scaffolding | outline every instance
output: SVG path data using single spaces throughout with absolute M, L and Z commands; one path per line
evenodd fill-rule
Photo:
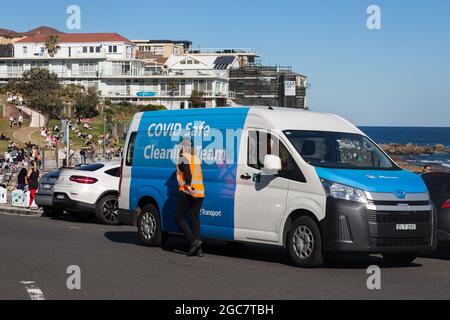
M 306 97 L 307 77 L 294 72 L 291 67 L 256 65 L 250 65 L 236 69 L 230 70 L 230 91 L 234 92 L 235 96 L 234 103 L 241 105 L 265 105 L 306 109 Z M 288 92 L 286 87 L 288 83 L 295 86 L 295 90 Z

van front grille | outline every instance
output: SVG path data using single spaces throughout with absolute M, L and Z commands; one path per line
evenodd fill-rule
M 380 247 L 400 247 L 429 246 L 432 240 L 428 237 L 400 238 L 381 238 L 371 237 L 371 246 Z
M 369 222 L 376 223 L 430 223 L 432 220 L 432 211 L 409 211 L 401 212 L 379 211 L 367 210 Z

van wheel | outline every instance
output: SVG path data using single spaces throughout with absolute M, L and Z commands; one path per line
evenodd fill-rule
M 292 260 L 297 266 L 309 268 L 319 267 L 323 265 L 324 261 L 322 250 L 321 234 L 319 229 L 314 220 L 306 216 L 301 216 L 295 220 L 288 233 L 287 245 L 290 256 Z
M 382 254 L 383 258 L 389 263 L 393 265 L 405 266 L 410 264 L 415 260 L 417 256 L 414 254 L 409 254 L 389 253 L 384 253 L 386 254 Z
M 138 220 L 138 234 L 140 239 L 144 245 L 152 247 L 157 247 L 162 245 L 163 239 L 161 228 L 160 219 L 158 211 L 154 205 L 150 204 L 143 207 L 139 215 Z
M 118 214 L 118 197 L 115 195 L 107 195 L 101 199 L 98 203 L 96 209 L 96 214 L 95 212 L 96 217 L 102 224 L 109 225 L 119 225 Z

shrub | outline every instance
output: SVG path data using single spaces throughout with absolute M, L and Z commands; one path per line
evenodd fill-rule
M 148 104 L 150 105 L 140 106 L 140 110 L 141 112 L 152 111 L 156 111 L 167 110 L 167 108 L 165 106 L 161 105 L 156 105 Z

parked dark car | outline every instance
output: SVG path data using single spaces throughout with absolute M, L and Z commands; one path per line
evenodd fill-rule
M 433 202 L 437 208 L 438 236 L 438 241 L 446 245 L 450 245 L 450 172 L 434 172 L 430 173 L 424 174 L 422 176 L 428 188 L 431 198 Z
M 54 209 L 53 204 L 53 200 L 54 186 L 59 177 L 60 171 L 53 171 L 41 177 L 39 181 L 39 185 L 37 193 L 35 199 L 36 205 L 43 208 L 44 214 L 47 216 L 53 216 L 58 214 L 58 210 Z

